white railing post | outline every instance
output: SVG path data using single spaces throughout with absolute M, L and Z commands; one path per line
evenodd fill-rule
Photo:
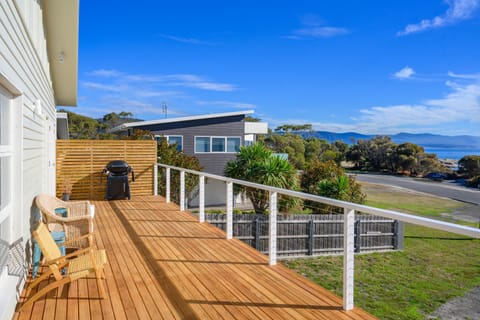
M 170 168 L 166 168 L 166 203 L 169 203 L 170 201 Z
M 201 223 L 205 222 L 205 176 L 201 175 L 199 177 L 199 222 Z
M 156 164 L 154 164 L 154 178 L 153 187 L 154 185 L 153 195 L 156 196 L 158 195 L 158 165 Z
M 346 208 L 344 208 L 344 238 L 343 279 L 343 309 L 347 311 L 353 309 L 354 305 L 354 228 L 355 210 Z
M 278 212 L 277 205 L 277 192 L 270 191 L 269 198 L 269 265 L 276 265 L 277 257 L 277 210 Z
M 185 171 L 181 170 L 183 171 L 180 171 L 180 211 L 184 211 L 185 209 Z
M 227 239 L 232 239 L 233 235 L 233 183 L 227 180 L 226 185 L 226 212 L 227 220 L 226 229 Z

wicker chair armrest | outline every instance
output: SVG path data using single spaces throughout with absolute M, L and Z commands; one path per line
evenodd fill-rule
M 86 215 L 91 216 L 90 205 L 89 201 L 76 201 L 78 202 L 66 203 L 65 207 L 67 210 L 67 217 L 85 216 Z
M 78 237 L 72 238 L 67 240 L 62 243 L 59 244 L 59 246 L 63 246 L 68 245 L 71 243 L 73 243 L 84 239 L 88 239 L 89 241 L 89 243 L 93 243 L 93 233 L 89 233 L 91 232 L 88 233 Z
M 65 260 L 71 259 L 70 258 L 85 254 L 90 251 L 96 249 L 88 247 L 90 248 L 85 248 L 77 250 L 64 256 L 62 256 L 58 258 L 47 261 L 47 265 L 59 263 L 65 264 L 69 263 Z

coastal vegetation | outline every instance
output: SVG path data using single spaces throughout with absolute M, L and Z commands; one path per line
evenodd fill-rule
M 461 159 L 458 164 L 459 168 L 459 173 L 464 174 L 468 179 L 469 184 L 473 187 L 480 187 L 480 155 L 475 156 L 474 154 L 470 156 L 466 156 Z
M 480 241 L 423 227 L 405 224 L 405 247 L 404 251 L 367 254 L 369 255 L 355 255 L 355 305 L 382 319 L 424 319 L 449 299 L 461 296 L 473 288 L 480 285 L 480 274 L 478 270 L 478 261 L 480 261 Z M 456 201 L 419 194 L 369 185 L 364 185 L 362 190 L 367 194 L 366 204 L 377 207 L 402 211 L 422 216 L 450 219 L 447 214 L 464 205 Z M 313 281 L 342 296 L 342 266 L 343 260 L 341 256 L 324 256 L 315 258 L 288 260 L 283 263 Z

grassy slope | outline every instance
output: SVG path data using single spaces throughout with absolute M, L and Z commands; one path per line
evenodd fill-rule
M 480 284 L 480 241 L 468 239 L 449 233 L 411 225 L 405 225 L 405 250 L 401 252 L 378 253 L 355 256 L 355 304 L 382 319 L 422 319 L 450 298 L 463 295 L 467 291 Z M 437 217 L 462 205 L 458 202 L 395 190 L 394 191 L 367 185 L 364 189 L 370 199 L 367 204 L 374 206 L 418 214 L 424 216 Z M 298 259 L 285 262 L 287 266 L 340 295 L 342 294 L 342 257 L 318 257 L 320 258 Z

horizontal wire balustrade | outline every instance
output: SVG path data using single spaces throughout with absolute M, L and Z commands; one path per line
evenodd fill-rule
M 205 222 L 205 178 L 213 179 L 225 182 L 226 187 L 226 239 L 233 239 L 233 184 L 269 191 L 269 264 L 274 266 L 277 262 L 277 234 L 276 230 L 277 224 L 278 205 L 277 200 L 279 194 L 320 203 L 332 206 L 343 208 L 344 219 L 343 234 L 344 239 L 343 254 L 343 310 L 351 310 L 354 306 L 353 296 L 354 288 L 354 250 L 355 212 L 359 212 L 396 220 L 479 239 L 480 239 L 480 229 L 455 224 L 385 209 L 381 209 L 306 193 L 268 186 L 251 182 L 183 168 L 158 163 L 154 168 L 154 195 L 158 194 L 158 167 L 165 168 L 165 198 L 167 203 L 171 201 L 170 193 L 171 187 L 171 170 L 180 171 L 180 187 L 179 204 L 181 212 L 186 209 L 185 188 L 185 173 L 199 176 L 199 191 L 198 195 L 199 201 L 199 219 L 201 223 Z

